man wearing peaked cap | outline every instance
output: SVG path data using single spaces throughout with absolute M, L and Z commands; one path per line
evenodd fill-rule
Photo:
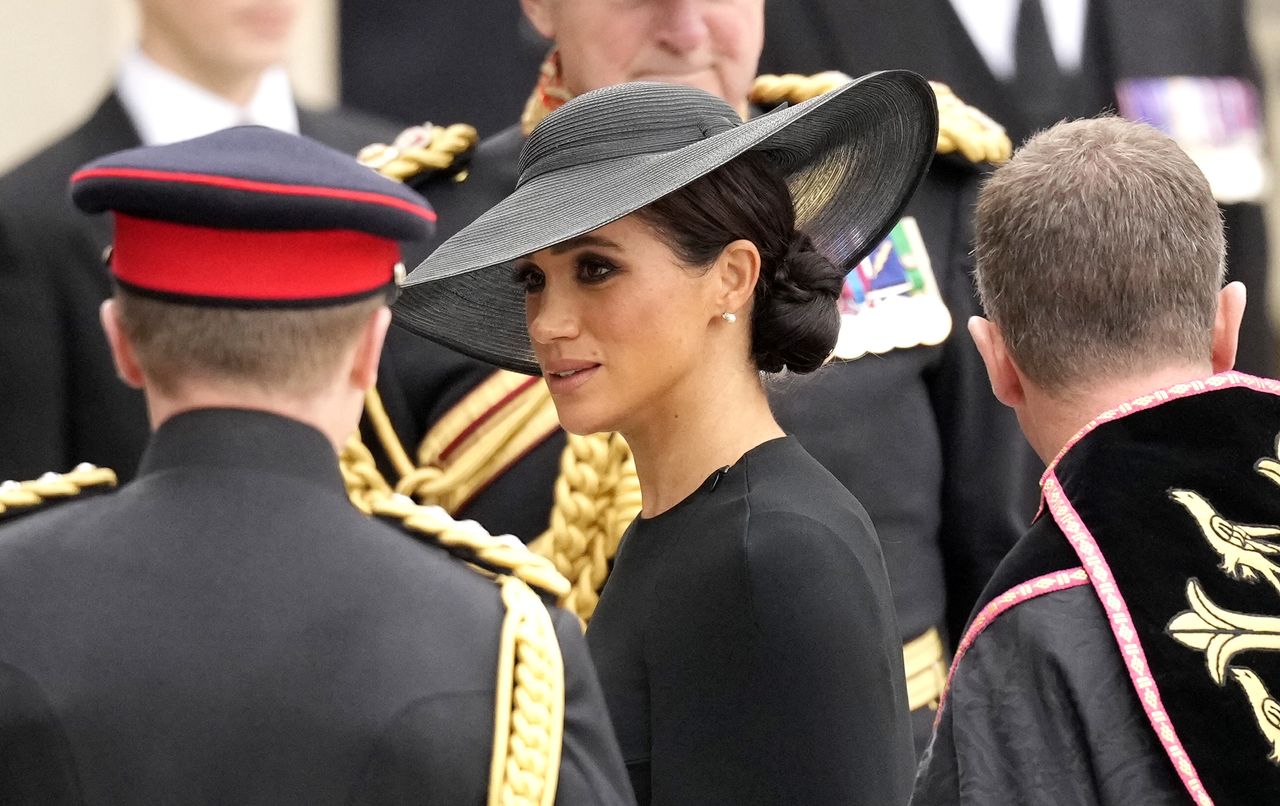
M 357 424 L 365 391 L 375 377 L 399 257 L 396 240 L 426 235 L 434 215 L 419 196 L 317 143 L 259 128 L 238 128 L 167 146 L 122 152 L 90 163 L 73 176 L 72 198 L 83 210 L 114 212 L 115 235 L 110 264 L 118 289 L 101 314 L 120 376 L 144 390 L 154 430 L 137 478 L 116 492 L 30 515 L 0 533 L 0 801 L 64 803 L 507 803 L 627 803 L 631 795 L 578 625 L 570 615 L 545 605 L 530 585 L 561 593 L 564 583 L 510 544 L 424 508 L 389 499 L 371 507 L 383 520 L 366 518 L 345 497 L 335 451 Z M 487 572 L 475 573 L 449 554 L 459 553 Z M 394 520 L 430 534 L 412 539 Z

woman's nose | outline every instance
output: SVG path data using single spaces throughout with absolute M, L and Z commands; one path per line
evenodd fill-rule
M 549 284 L 542 292 L 528 297 L 526 305 L 529 334 L 533 343 L 548 344 L 554 341 L 576 337 L 579 329 L 576 308 L 572 295 L 558 291 Z

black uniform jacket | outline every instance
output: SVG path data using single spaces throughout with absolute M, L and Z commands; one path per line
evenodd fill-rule
M 321 434 L 295 421 L 260 412 L 208 408 L 179 415 L 164 423 L 150 444 L 136 480 L 116 493 L 62 506 L 0 527 L 0 801 L 7 803 L 483 804 L 486 797 L 493 733 L 495 678 L 503 607 L 497 585 L 437 549 L 357 512 L 346 500 L 332 447 Z M 553 612 L 565 662 L 567 701 L 558 804 L 630 803 L 628 783 L 577 621 L 559 610 Z
M 950 85 L 959 97 L 983 110 L 1007 128 L 1016 146 L 1032 132 L 1007 89 L 992 73 L 948 0 L 792 0 L 786 3 L 766 3 L 766 41 L 761 60 L 762 72 L 811 72 L 835 68 L 854 75 L 887 68 L 905 68 Z M 1122 79 L 1170 76 L 1228 76 L 1246 79 L 1261 88 L 1261 74 L 1248 46 L 1245 0 L 1091 0 L 1083 57 L 1084 106 L 1062 110 L 1063 117 L 1089 116 L 1116 107 L 1115 84 Z M 1267 238 L 1261 205 L 1244 203 L 1224 206 L 1230 279 L 1244 281 L 1250 292 L 1237 368 L 1252 374 L 1272 375 L 1277 372 L 1276 351 L 1266 306 Z
M 981 173 L 971 164 L 945 157 L 937 158 L 905 214 L 917 221 L 952 322 L 951 335 L 940 345 L 898 349 L 828 366 L 811 376 L 787 379 L 770 391 L 779 423 L 864 503 L 882 542 L 904 638 L 913 638 L 933 626 L 960 628 L 985 582 L 1033 516 L 1040 464 L 1026 445 L 1011 412 L 994 400 L 979 356 L 964 328 L 969 316 L 980 312 L 970 277 L 971 211 Z M 427 428 L 462 395 L 492 371 L 488 366 L 399 330 L 391 335 L 379 384 L 405 444 L 416 448 Z M 460 515 L 475 518 L 494 531 L 510 531 L 528 540 L 546 530 L 563 436 L 544 442 L 479 494 Z M 480 144 L 466 182 L 435 181 L 422 188 L 439 214 L 437 238 L 448 237 L 508 194 L 515 187 L 517 159 L 524 140 L 516 126 Z
M 86 216 L 72 205 L 67 191 L 69 176 L 85 162 L 111 152 L 140 145 L 139 136 L 115 94 L 109 95 L 81 127 L 0 178 L 0 412 L 0 479 L 26 479 L 50 470 L 66 470 L 83 460 L 115 469 L 123 480 L 133 476 L 149 432 L 143 397 L 117 379 L 97 314 L 101 302 L 111 294 L 111 280 L 101 257 L 112 236 L 109 216 Z M 298 110 L 301 133 L 352 154 L 364 144 L 394 136 L 394 125 L 349 111 L 314 112 Z

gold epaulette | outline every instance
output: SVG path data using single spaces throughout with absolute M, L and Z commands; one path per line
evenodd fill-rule
M 403 495 L 373 496 L 369 504 L 369 514 L 396 523 L 416 536 L 423 536 L 481 570 L 495 574 L 510 575 L 559 600 L 568 594 L 570 585 L 549 560 L 533 552 L 516 537 L 510 535 L 492 536 L 476 521 L 457 521 L 440 507 L 420 505 Z
M 43 506 L 72 499 L 87 492 L 96 492 L 115 487 L 118 481 L 115 472 L 107 468 L 101 468 L 83 462 L 70 472 L 64 474 L 46 473 L 36 479 L 27 481 L 6 481 L 0 484 L 0 519 L 27 513 Z
M 937 150 L 939 154 L 958 153 L 972 162 L 998 164 L 1008 161 L 1012 154 L 1012 144 L 1004 128 L 984 113 L 963 101 L 946 85 L 939 82 L 931 82 L 939 107 L 939 140 Z
M 1008 160 L 1012 153 L 1012 145 L 1003 127 L 979 110 L 963 102 L 947 85 L 937 82 L 930 82 L 937 98 L 939 113 L 939 131 L 937 154 L 957 153 L 972 162 L 997 164 Z M 853 79 L 840 71 L 829 71 L 809 76 L 799 74 L 761 75 L 754 81 L 749 100 L 759 107 L 770 108 L 785 103 L 800 103 L 849 82 Z
M 447 127 L 428 124 L 407 128 L 398 135 L 391 145 L 377 143 L 366 146 L 357 154 L 357 161 L 389 178 L 404 182 L 413 179 L 418 180 L 435 175 L 448 176 L 457 182 L 465 181 L 467 174 L 465 165 L 478 140 L 476 128 L 466 124 L 454 124 Z

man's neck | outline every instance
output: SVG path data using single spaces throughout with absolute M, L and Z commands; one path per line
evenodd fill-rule
M 1213 374 L 1212 368 L 1206 363 L 1200 364 L 1171 366 L 1148 373 L 1107 378 L 1061 393 L 1050 394 L 1030 384 L 1025 387 L 1026 402 L 1018 412 L 1024 431 L 1036 452 L 1046 464 L 1052 461 L 1068 442 L 1099 415 L 1146 394 L 1181 383 L 1202 379 Z
M 300 398 L 269 393 L 259 390 L 232 389 L 196 383 L 188 385 L 174 395 L 160 393 L 153 385 L 144 389 L 153 431 L 170 418 L 188 411 L 210 408 L 235 408 L 266 412 L 299 421 L 316 429 L 325 435 L 338 453 L 356 428 L 362 407 L 362 396 L 350 390 L 334 390 L 305 398 Z

